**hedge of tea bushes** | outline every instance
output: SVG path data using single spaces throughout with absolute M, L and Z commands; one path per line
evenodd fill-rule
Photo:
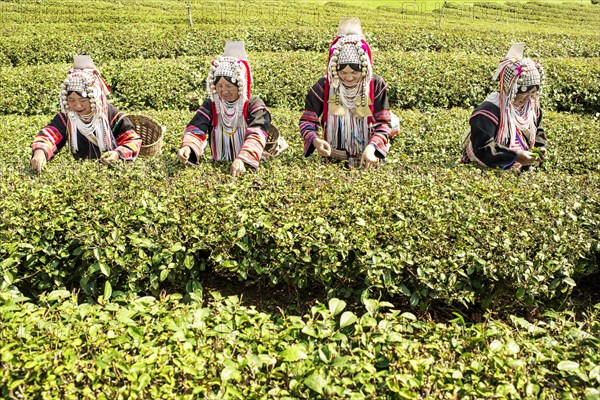
M 400 108 L 456 107 L 471 108 L 477 106 L 496 85 L 491 79 L 498 61 L 496 57 L 487 57 L 464 53 L 378 52 L 374 54 L 375 72 L 383 76 L 389 86 L 390 106 Z M 176 59 L 111 61 L 98 66 L 113 91 L 111 102 L 117 107 L 132 109 L 195 109 L 205 96 L 205 77 L 212 57 L 184 57 Z M 250 53 L 254 82 L 253 93 L 261 97 L 271 107 L 302 109 L 307 91 L 325 71 L 326 54 L 313 52 L 285 52 L 281 53 Z M 600 63 L 597 58 L 555 58 L 543 60 L 546 73 L 543 104 L 549 110 L 582 112 L 594 114 L 600 112 L 600 81 L 596 79 L 600 72 Z M 0 67 L 0 85 L 5 89 L 0 101 L 0 114 L 47 114 L 55 111 L 58 87 L 66 75 L 68 64 L 51 64 L 42 66 Z
M 579 135 L 584 130 L 597 131 L 600 123 L 592 117 L 548 113 L 547 120 L 551 141 L 565 147 L 550 147 L 552 159 L 538 171 L 521 175 L 457 165 L 460 140 L 467 127 L 468 110 L 397 111 L 402 121 L 402 133 L 395 141 L 386 165 L 372 171 L 349 170 L 340 165 L 301 157 L 302 146 L 295 126 L 300 113 L 274 109 L 274 120 L 292 147 L 279 158 L 264 161 L 258 172 L 236 179 L 229 176 L 227 165 L 206 162 L 195 168 L 181 168 L 174 157 L 182 130 L 191 116 L 190 112 L 147 112 L 169 128 L 162 155 L 108 168 L 93 162 L 76 162 L 65 150 L 49 163 L 43 174 L 37 177 L 28 166 L 29 147 L 34 130 L 27 123 L 42 125 L 43 117 L 3 117 L 0 198 L 0 255 L 3 279 L 32 296 L 57 288 L 78 289 L 93 299 L 108 289 L 156 294 L 162 290 L 193 291 L 207 274 L 232 274 L 246 281 L 267 284 L 285 282 L 294 287 L 326 290 L 345 297 L 363 291 L 406 299 L 413 306 L 425 307 L 433 301 L 456 304 L 510 307 L 515 304 L 534 304 L 568 293 L 577 281 L 598 270 L 600 206 L 598 202 L 600 149 L 595 139 Z
M 135 3 L 96 2 L 93 7 L 82 9 L 77 2 L 47 1 L 43 3 L 4 3 L 2 19 L 6 23 L 36 24 L 71 23 L 94 23 L 110 21 L 121 26 L 137 22 L 188 23 L 187 4 L 191 4 L 192 15 L 196 25 L 234 23 L 240 26 L 257 25 L 264 25 L 275 19 L 300 25 L 314 25 L 314 21 L 323 21 L 329 24 L 336 24 L 340 15 L 360 15 L 365 26 L 393 25 L 409 21 L 438 23 L 442 4 L 401 4 L 400 7 L 380 6 L 376 8 L 362 6 L 358 3 L 338 2 L 330 2 L 324 5 L 307 2 L 266 3 L 255 1 L 247 1 L 243 3 L 232 1 L 171 2 Z M 593 4 L 561 4 L 549 5 L 545 3 L 476 3 L 446 2 L 444 9 L 444 22 L 473 22 L 473 20 L 491 20 L 497 23 L 506 23 L 521 29 L 528 29 L 528 24 L 537 23 L 536 30 L 547 29 L 548 25 L 574 29 L 599 23 Z
M 209 295 L 197 290 L 193 297 L 196 301 L 185 305 L 179 295 L 170 295 L 162 298 L 113 295 L 109 302 L 104 300 L 99 304 L 81 303 L 67 291 L 51 291 L 37 303 L 5 291 L 0 292 L 0 335 L 3 367 L 0 372 L 0 392 L 3 398 L 187 399 L 208 398 L 233 399 L 261 398 L 280 399 L 300 398 L 323 399 L 413 398 L 596 398 L 600 381 L 600 358 L 597 351 L 600 327 L 593 309 L 585 322 L 575 321 L 571 312 L 547 313 L 534 323 L 512 316 L 503 321 L 487 319 L 476 325 L 466 324 L 461 316 L 448 323 L 426 322 L 385 302 L 367 299 L 353 309 L 337 298 L 313 306 L 302 315 L 272 314 L 241 302 L 237 296 L 223 297 L 214 292 Z
M 229 40 L 240 40 L 245 42 L 248 50 L 254 52 L 309 51 L 326 52 L 335 33 L 336 27 L 294 26 L 276 21 L 269 25 L 253 25 L 242 29 L 234 24 L 212 25 L 200 25 L 192 29 L 183 24 L 145 23 L 126 24 L 115 31 L 109 23 L 87 24 L 72 24 L 54 23 L 49 31 L 45 28 L 33 29 L 29 26 L 13 25 L 0 30 L 3 45 L 0 49 L 0 66 L 20 66 L 72 62 L 73 55 L 83 53 L 92 55 L 97 62 L 143 58 L 169 58 L 183 56 L 219 55 L 225 42 Z M 374 27 L 369 31 L 365 30 L 368 41 L 373 49 L 391 52 L 421 51 L 446 52 L 461 51 L 500 58 L 506 53 L 511 42 L 518 40 L 526 42 L 527 54 L 537 58 L 562 57 L 600 57 L 600 43 L 595 32 L 523 32 L 517 37 L 512 29 L 491 32 L 487 26 L 478 27 L 450 26 L 442 30 L 409 22 L 392 26 Z

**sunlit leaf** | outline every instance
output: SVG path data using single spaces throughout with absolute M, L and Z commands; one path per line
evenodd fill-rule
M 340 328 L 344 328 L 355 323 L 358 319 L 358 317 L 353 313 L 349 311 L 345 311 L 341 316 L 340 319 Z
M 343 310 L 346 306 L 346 302 L 342 300 L 335 298 L 333 298 L 329 300 L 329 310 L 333 316 L 335 316 L 342 312 Z
M 316 392 L 320 394 L 323 394 L 323 390 L 327 383 L 327 382 L 323 375 L 320 374 L 315 372 L 303 380 L 304 384 L 311 389 Z

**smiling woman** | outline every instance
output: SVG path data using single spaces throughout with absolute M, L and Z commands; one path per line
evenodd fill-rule
M 389 139 L 392 128 L 392 115 L 389 109 L 386 84 L 380 76 L 373 74 L 371 49 L 365 39 L 358 18 L 341 18 L 338 33 L 330 48 L 327 74 L 314 84 L 306 96 L 305 110 L 300 119 L 299 128 L 304 140 L 304 155 L 309 156 L 316 150 L 319 156 L 348 161 L 352 165 L 361 164 L 368 168 L 385 157 L 389 148 Z M 324 139 L 319 138 L 318 131 L 322 127 L 324 131 Z
M 100 159 L 103 164 L 109 164 L 120 159 L 127 160 L 132 160 L 136 158 L 141 147 L 141 138 L 137 134 L 128 118 L 121 112 L 107 102 L 107 95 L 111 92 L 89 56 L 75 56 L 74 67 L 68 72 L 67 77 L 63 82 L 59 97 L 61 110 L 48 125 L 41 130 L 35 137 L 32 145 L 32 155 L 30 163 L 33 169 L 40 173 L 47 163 L 67 142 L 75 158 L 92 159 Z

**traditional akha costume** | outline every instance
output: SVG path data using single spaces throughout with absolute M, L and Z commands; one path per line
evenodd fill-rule
M 99 159 L 104 152 L 113 150 L 117 152 L 121 160 L 134 160 L 139 153 L 142 143 L 141 137 L 135 132 L 134 127 L 125 114 L 109 104 L 107 100 L 110 90 L 89 56 L 75 56 L 74 67 L 70 69 L 59 93 L 59 103 L 61 107 L 61 112 L 57 113 L 49 124 L 38 132 L 33 141 L 32 148 L 32 154 L 37 150 L 43 150 L 48 161 L 67 143 L 76 159 Z M 75 92 L 81 96 L 90 100 L 91 114 L 82 116 L 69 108 L 67 97 L 71 92 Z
M 373 74 L 371 49 L 365 39 L 358 18 L 345 18 L 340 20 L 337 36 L 330 46 L 328 62 L 327 74 L 315 83 L 306 96 L 305 109 L 299 121 L 299 128 L 304 140 L 304 156 L 310 156 L 315 150 L 313 142 L 318 136 L 320 126 L 324 131 L 324 139 L 332 146 L 331 158 L 354 161 L 359 160 L 367 145 L 375 146 L 375 155 L 380 159 L 384 159 L 388 151 L 392 117 L 389 107 L 387 93 L 387 86 L 382 77 Z M 360 65 L 362 73 L 362 80 L 352 87 L 347 87 L 338 77 L 338 66 L 346 64 Z
M 543 69 L 540 63 L 535 62 L 528 58 L 523 58 L 523 43 L 518 43 L 513 45 L 505 57 L 501 60 L 494 76 L 494 80 L 499 80 L 499 91 L 491 93 L 475 110 L 470 117 L 470 123 L 471 129 L 464 141 L 461 162 L 472 162 L 484 167 L 520 168 L 521 164 L 516 162 L 517 152 L 521 150 L 530 151 L 535 147 L 546 147 L 548 144 L 542 124 L 542 113 L 537 94 L 532 96 L 519 108 L 512 103 L 517 93 L 525 93 L 537 87 L 539 93 L 543 80 Z
M 207 134 L 209 136 L 212 159 L 216 161 L 232 161 L 239 159 L 249 166 L 257 168 L 263 155 L 271 120 L 271 116 L 264 103 L 260 98 L 251 95 L 251 88 L 252 80 L 250 67 L 245 50 L 243 42 L 227 42 L 224 49 L 224 54 L 213 60 L 206 83 L 208 92 L 208 98 L 199 108 L 193 118 L 189 123 L 182 138 L 181 147 L 188 146 L 192 149 L 188 162 L 196 165 L 207 144 Z M 224 77 L 238 87 L 239 98 L 231 103 L 220 98 L 216 90 L 215 84 L 219 77 Z

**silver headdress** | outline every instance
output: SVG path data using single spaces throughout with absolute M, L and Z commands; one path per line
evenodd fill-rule
M 240 98 L 242 98 L 244 103 L 249 100 L 250 95 L 251 77 L 251 73 L 246 52 L 245 47 L 243 42 L 226 42 L 223 56 L 219 56 L 212 62 L 208 76 L 206 81 L 208 94 L 211 100 L 215 101 L 217 94 L 215 83 L 215 79 L 220 76 L 230 78 L 231 82 L 237 85 Z
M 515 139 L 515 131 L 528 132 L 528 139 L 531 143 L 530 148 L 535 141 L 536 127 L 535 123 L 540 111 L 539 99 L 535 96 L 530 98 L 520 111 L 515 109 L 513 101 L 519 92 L 525 92 L 532 86 L 537 86 L 541 88 L 544 78 L 542 64 L 523 57 L 524 43 L 514 43 L 505 56 L 500 62 L 493 78 L 501 83 L 496 102 L 500 109 L 500 118 L 496 135 L 496 142 L 505 145 L 510 145 Z
M 514 43 L 511 47 L 504 58 L 501 60 L 494 76 L 494 80 L 500 80 L 502 89 L 505 94 L 514 94 L 527 91 L 528 87 L 535 86 L 541 86 L 543 82 L 543 69 L 541 64 L 530 59 L 523 57 L 524 43 Z
M 360 65 L 363 76 L 372 77 L 372 61 L 370 57 L 370 50 L 363 34 L 359 18 L 340 18 L 337 36 L 330 48 L 330 54 L 328 66 L 328 73 L 330 76 L 330 80 L 334 85 L 337 77 L 338 66 L 345 64 L 355 64 Z
M 89 55 L 76 55 L 74 59 L 74 66 L 68 71 L 67 76 L 61 85 L 61 89 L 59 93 L 59 102 L 62 112 L 69 118 L 68 129 L 70 133 L 70 145 L 73 152 L 78 152 L 77 134 L 78 130 L 92 142 L 97 145 L 101 151 L 111 150 L 113 143 L 113 138 L 109 127 L 107 110 L 108 104 L 107 97 L 110 93 L 110 89 L 100 74 Z M 74 110 L 70 109 L 67 99 L 69 92 L 76 92 L 82 97 L 89 99 L 91 111 L 91 122 L 85 124 Z
M 104 107 L 106 99 L 110 92 L 110 90 L 97 69 L 89 55 L 79 55 L 74 57 L 74 67 L 69 70 L 66 78 L 63 82 L 59 94 L 59 102 L 64 113 L 71 111 L 68 106 L 67 97 L 68 93 L 73 91 L 86 98 L 89 98 L 92 111 L 101 111 Z
M 363 34 L 359 18 L 340 18 L 338 29 L 337 36 L 330 47 L 327 74 L 327 78 L 332 91 L 329 101 L 331 104 L 329 112 L 334 115 L 344 115 L 346 111 L 341 105 L 344 88 L 341 87 L 338 69 L 340 65 L 349 64 L 355 64 L 360 66 L 363 78 L 359 83 L 361 87 L 359 97 L 353 112 L 357 117 L 365 117 L 372 116 L 372 111 L 368 108 L 371 103 L 369 91 L 370 89 L 370 83 L 373 77 L 372 67 L 371 50 Z

